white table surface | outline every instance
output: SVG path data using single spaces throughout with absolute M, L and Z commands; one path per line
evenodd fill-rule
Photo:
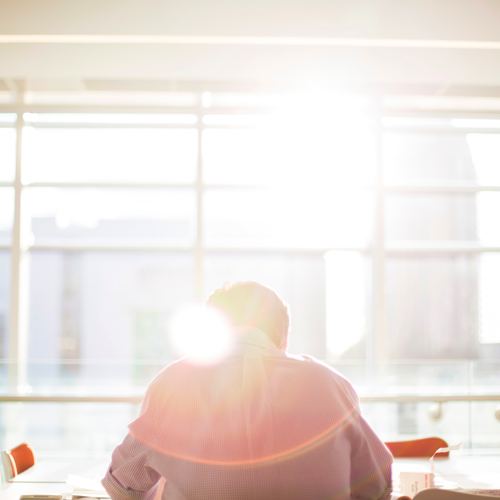
M 65 484 L 68 474 L 74 474 L 98 481 L 104 476 L 109 460 L 94 459 L 41 460 L 34 467 L 16 477 L 15 481 L 0 485 L 0 500 L 19 500 L 20 495 L 27 494 L 62 494 L 70 492 L 70 488 Z M 436 484 L 445 488 L 482 489 L 500 489 L 500 453 L 494 454 L 479 454 L 453 453 L 450 459 L 435 459 Z M 393 466 L 393 477 L 396 489 L 400 471 L 414 472 L 430 472 L 430 464 L 428 459 L 396 459 Z M 393 497 L 398 498 L 397 488 Z
M 500 489 L 500 454 L 471 454 L 452 452 L 450 459 L 435 459 L 435 482 L 436 486 L 451 489 L 457 488 L 470 489 Z M 393 465 L 393 479 L 395 490 L 398 486 L 399 472 L 431 472 L 429 459 L 396 459 Z
M 44 494 L 51 495 L 56 495 L 69 494 L 71 490 L 66 484 L 60 483 L 8 483 L 0 485 L 0 500 L 19 500 L 20 495 L 26 495 L 33 494 L 40 495 Z
M 110 458 L 102 459 L 104 458 L 94 459 L 90 458 L 84 459 L 72 459 L 57 460 L 47 459 L 38 461 L 34 466 L 13 478 L 8 482 L 13 483 L 66 483 L 69 474 L 77 475 L 100 482 L 104 476 L 110 462 Z

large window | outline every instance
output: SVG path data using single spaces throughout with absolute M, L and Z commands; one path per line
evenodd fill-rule
M 500 127 L 497 120 L 433 113 L 392 110 L 371 98 L 330 99 L 324 96 L 277 96 L 213 95 L 211 100 L 195 94 L 174 105 L 136 109 L 105 103 L 95 107 L 51 105 L 50 101 L 7 107 L 0 114 L 0 359 L 0 382 L 5 390 L 28 394 L 68 393 L 139 394 L 160 369 L 178 355 L 168 341 L 169 319 L 182 307 L 203 299 L 226 281 L 257 280 L 275 289 L 291 307 L 290 352 L 311 354 L 337 367 L 351 379 L 362 395 L 488 393 L 499 391 L 495 379 L 500 372 Z M 395 403 L 368 404 L 365 411 L 378 431 L 390 438 L 447 430 L 447 416 L 428 420 L 429 403 Z M 475 442 L 483 445 L 485 428 L 500 444 L 500 423 L 494 419 L 494 403 L 456 402 L 457 413 L 467 406 L 469 418 L 488 405 L 488 415 Z M 472 432 L 466 416 L 450 431 L 454 439 L 463 429 Z M 16 409 L 2 418 L 18 419 Z

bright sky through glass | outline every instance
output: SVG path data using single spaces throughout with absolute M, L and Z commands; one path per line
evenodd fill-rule
M 0 123 L 13 123 L 16 121 L 17 117 L 18 116 L 14 113 L 0 113 Z
M 0 188 L 0 231 L 10 231 L 12 227 L 13 223 L 14 207 L 14 188 Z
M 87 229 L 97 228 L 101 221 L 173 221 L 182 226 L 176 235 L 163 234 L 162 237 L 172 239 L 171 243 L 186 246 L 193 243 L 195 226 L 195 193 L 185 190 L 170 190 L 160 189 L 156 190 L 124 189 L 111 190 L 107 189 L 45 188 L 31 188 L 26 193 L 25 202 L 26 211 L 34 218 L 54 218 L 57 227 L 62 230 L 71 227 L 77 227 Z M 142 238 L 140 234 L 135 234 L 136 239 Z M 60 233 L 63 238 L 65 233 Z M 130 238 L 135 236 L 131 233 Z
M 363 339 L 365 332 L 365 266 L 364 257 L 358 252 L 332 251 L 325 254 L 326 266 L 327 340 L 327 349 L 335 358 L 340 356 Z
M 476 172 L 477 180 L 478 184 L 493 185 L 500 185 L 500 135 L 494 134 L 467 134 L 467 142 L 469 146 Z
M 41 128 L 25 127 L 23 134 L 23 182 L 51 181 L 58 182 L 156 182 L 189 183 L 194 182 L 196 177 L 197 147 L 197 129 L 127 128 Z
M 265 189 L 211 190 L 206 193 L 204 203 L 205 238 L 207 246 L 266 247 L 282 247 L 309 248 L 339 246 L 352 246 L 362 248 L 369 240 L 371 233 L 371 213 L 372 196 L 369 192 L 349 190 L 341 191 L 330 190 L 325 186 L 298 185 L 289 188 Z
M 14 181 L 16 155 L 15 157 L 16 145 L 15 146 L 16 139 L 16 130 L 13 128 L 0 128 L 0 181 Z
M 209 247 L 292 247 L 297 248 L 366 247 L 372 235 L 373 197 L 364 187 L 374 183 L 376 152 L 372 124 L 362 109 L 365 104 L 317 90 L 278 98 L 268 115 L 204 115 L 203 146 L 204 182 L 208 185 L 237 185 L 238 189 L 206 189 L 203 200 L 204 244 Z M 52 127 L 24 127 L 23 182 L 164 182 L 190 184 L 196 181 L 198 131 L 194 128 L 148 128 L 143 125 L 195 125 L 196 115 L 156 114 L 115 114 L 27 114 L 24 118 L 35 125 L 46 123 Z M 194 236 L 195 192 L 142 193 L 131 191 L 30 189 L 26 196 L 33 218 L 53 217 L 59 229 L 75 226 L 86 228 L 96 227 L 101 220 L 187 220 Z M 327 255 L 328 321 L 328 340 L 332 353 L 339 355 L 360 339 L 364 330 L 364 271 L 360 254 L 333 253 Z M 467 134 L 467 142 L 475 167 L 477 183 L 500 185 L 500 136 L 493 134 Z M 500 193 L 483 192 L 477 195 L 478 239 L 485 244 L 500 242 L 497 215 L 500 211 Z M 15 165 L 15 128 L 0 128 L 0 181 L 12 181 Z M 500 328 L 493 329 L 500 321 L 495 309 L 484 302 L 481 311 L 483 338 L 500 338 Z M 500 121 L 455 120 L 451 123 L 432 122 L 431 126 L 496 128 Z M 485 258 L 481 265 L 483 297 L 496 295 L 485 274 L 493 264 Z M 218 96 L 205 94 L 203 103 L 209 112 Z M 136 128 L 90 127 L 99 123 L 112 125 L 137 124 Z M 12 215 L 0 206 L 5 215 L 0 222 L 6 228 Z M 348 325 L 346 311 L 360 320 Z M 400 157 L 394 157 L 395 170 L 399 167 Z M 266 186 L 262 189 L 249 189 L 252 185 Z M 73 126 L 63 129 L 64 122 Z
M 480 318 L 479 322 L 480 340 L 484 343 L 500 343 L 500 274 L 500 259 L 498 254 L 485 253 L 479 257 L 479 310 Z M 500 185 L 500 136 L 492 134 L 468 134 L 467 138 L 476 170 L 477 182 L 481 184 Z M 482 192 L 477 194 L 477 214 L 478 238 L 485 244 L 500 244 L 500 192 Z M 496 120 L 497 125 L 500 121 Z

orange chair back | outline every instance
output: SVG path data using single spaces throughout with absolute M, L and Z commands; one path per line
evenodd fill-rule
M 395 442 L 390 442 L 384 443 L 392 454 L 394 458 L 430 458 L 440 448 L 448 446 L 448 443 L 443 439 L 435 437 L 427 438 L 414 440 Z M 445 452 L 436 454 L 436 457 L 449 457 L 449 452 Z
M 14 476 L 23 472 L 33 466 L 36 462 L 34 452 L 32 448 L 26 443 L 22 443 L 22 444 L 12 449 L 8 452 L 8 456 L 12 458 L 14 462 L 13 473 L 14 471 Z

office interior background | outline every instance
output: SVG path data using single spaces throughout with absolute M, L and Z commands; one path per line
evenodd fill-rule
M 124 436 L 127 425 L 138 413 L 137 399 L 160 369 L 179 357 L 169 341 L 169 319 L 184 306 L 203 300 L 222 283 L 253 279 L 275 289 L 289 305 L 291 314 L 289 352 L 313 355 L 346 375 L 358 391 L 367 420 L 385 441 L 437 435 L 468 448 L 500 447 L 500 406 L 487 398 L 500 389 L 500 6 L 494 0 L 256 1 L 119 1 L 1 0 L 0 11 L 0 392 L 12 400 L 0 403 L 0 448 L 6 449 L 28 439 L 41 454 L 109 453 Z

